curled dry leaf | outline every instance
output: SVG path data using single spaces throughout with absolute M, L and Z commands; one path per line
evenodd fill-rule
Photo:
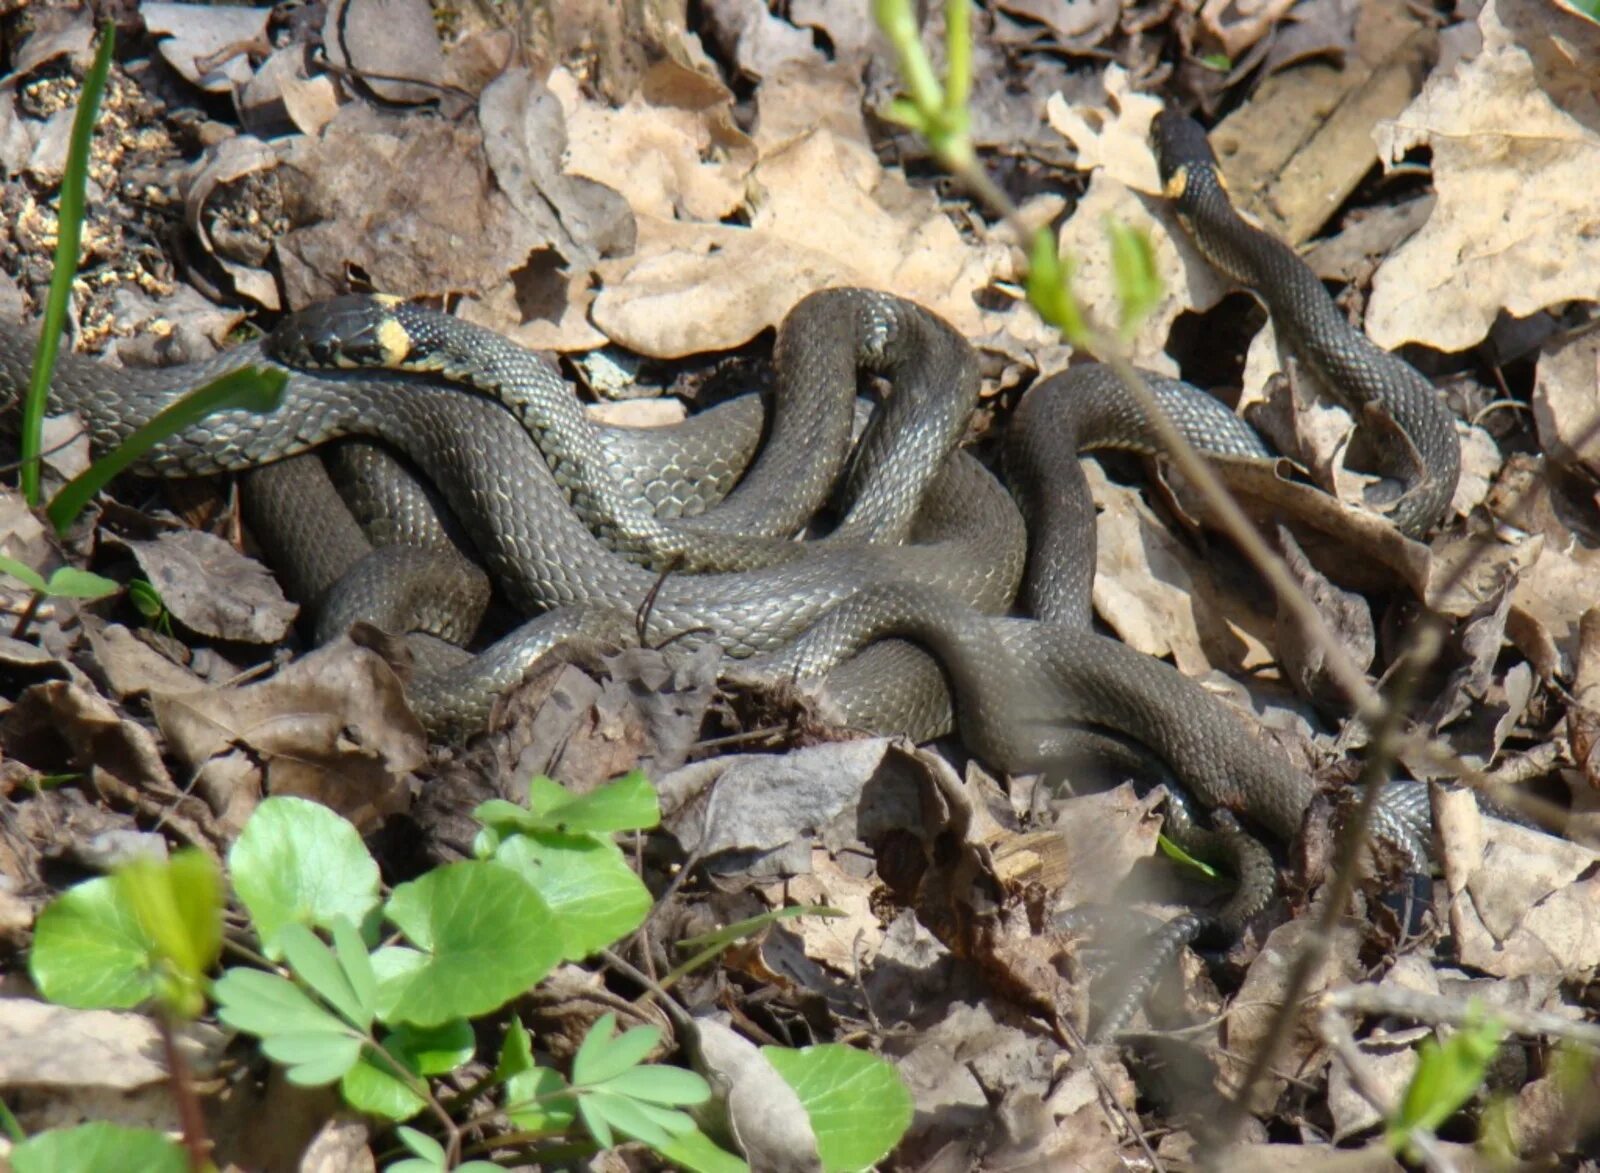
M 105 699 L 89 689 L 67 681 L 49 681 L 26 688 L 0 722 L 0 744 L 5 756 L 24 762 L 43 773 L 89 773 L 93 782 L 102 772 L 131 792 L 142 790 L 171 795 L 175 789 L 151 730 L 120 715 Z
M 147 30 L 159 38 L 157 46 L 163 58 L 190 84 L 212 93 L 225 94 L 246 83 L 252 74 L 248 52 L 267 48 L 266 30 L 271 10 L 239 7 L 216 7 L 186 3 L 167 3 L 145 0 L 138 9 Z
M 810 1119 L 795 1090 L 782 1079 L 758 1048 L 717 1018 L 706 1017 L 694 1020 L 690 1042 L 695 1068 L 714 1087 L 722 1120 L 753 1168 L 799 1173 L 809 1173 L 823 1169 Z
M 1237 59 L 1249 48 L 1268 34 L 1276 23 L 1294 6 L 1296 0 L 1205 0 L 1200 9 L 1200 25 L 1230 59 Z
M 875 777 L 892 743 L 882 738 L 804 748 L 785 755 L 750 755 L 718 759 L 683 768 L 663 779 L 659 786 L 664 823 L 688 852 L 710 860 L 722 853 L 774 856 L 782 874 L 801 874 L 809 867 L 812 836 L 819 834 L 836 845 L 854 836 L 863 787 Z
M 1303 938 L 1319 931 L 1314 918 L 1301 918 L 1273 929 L 1246 974 L 1225 1025 L 1225 1049 L 1218 1055 L 1222 1087 L 1239 1088 L 1251 1059 L 1263 1045 L 1288 986 L 1290 970 L 1304 947 Z M 1347 984 L 1362 973 L 1357 953 L 1361 935 L 1353 924 L 1340 924 L 1326 945 L 1322 966 L 1310 978 L 1301 994 L 1312 996 L 1335 985 Z M 1305 1076 L 1309 1059 L 1319 1048 L 1311 1031 L 1294 1029 L 1274 1070 Z M 1288 1081 L 1274 1077 L 1258 1083 L 1252 1110 L 1269 1111 Z

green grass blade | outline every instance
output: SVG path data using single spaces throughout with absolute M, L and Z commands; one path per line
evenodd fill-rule
M 20 444 L 20 488 L 29 506 L 39 505 L 43 416 L 66 315 L 67 303 L 78 262 L 91 137 L 99 103 L 108 74 L 114 42 L 114 29 L 109 23 L 103 26 L 95 59 L 84 80 L 83 90 L 74 119 L 58 205 L 58 234 L 51 285 L 46 304 L 28 392 L 23 405 Z
M 282 370 L 247 367 L 228 374 L 200 388 L 171 404 L 126 438 L 118 447 L 96 461 L 89 469 L 63 487 L 48 506 L 47 515 L 58 533 L 64 533 L 97 492 L 156 444 L 214 412 L 226 409 L 242 409 L 263 413 L 276 409 L 289 376 Z

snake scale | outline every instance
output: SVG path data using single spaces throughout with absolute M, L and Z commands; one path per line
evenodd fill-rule
M 1294 836 L 1314 792 L 1310 780 L 1250 734 L 1240 719 L 1175 669 L 1090 630 L 1088 591 L 1094 560 L 1094 521 L 1075 453 L 1098 445 L 1152 452 L 1157 446 L 1125 389 L 1099 366 L 1078 366 L 1031 389 L 1016 412 L 1007 442 L 1007 469 L 1038 539 L 1026 563 L 1032 620 L 1007 616 L 1024 569 L 1025 531 L 1017 506 L 986 469 L 955 447 L 977 394 L 976 362 L 967 343 L 931 314 L 891 296 L 859 290 L 828 290 L 801 301 L 778 334 L 778 406 L 768 421 L 754 400 L 735 401 L 675 427 L 640 434 L 588 425 L 556 373 L 498 336 L 380 298 L 344 299 L 292 315 L 270 337 L 199 364 L 154 371 L 117 371 L 68 355 L 55 371 L 52 404 L 82 416 L 97 451 L 112 445 L 182 393 L 243 365 L 284 365 L 291 375 L 281 407 L 268 418 L 222 412 L 157 447 L 141 471 L 171 477 L 258 468 L 345 435 L 388 444 L 425 472 L 510 604 L 540 617 L 472 660 L 444 667 L 412 689 L 412 702 L 435 729 L 460 733 L 552 642 L 573 634 L 617 635 L 654 587 L 647 639 L 703 631 L 758 672 L 828 681 L 844 713 L 861 723 L 929 737 L 950 721 L 947 678 L 962 739 L 990 765 L 1013 772 L 1058 765 L 1088 751 L 1153 760 L 1220 816 L 1213 831 L 1184 816 L 1196 844 L 1230 853 L 1245 882 L 1220 919 L 1234 928 L 1271 897 L 1271 860 L 1228 811 L 1283 840 Z M 1234 214 L 1199 126 L 1164 113 L 1153 131 L 1164 180 L 1185 227 L 1209 259 L 1260 294 L 1295 351 L 1349 401 L 1361 420 L 1383 419 L 1388 463 L 1406 485 L 1392 517 L 1412 534 L 1438 522 L 1460 466 L 1453 423 L 1427 380 L 1351 328 L 1295 254 Z M 1214 400 L 1182 384 L 1151 378 L 1159 398 L 1201 449 L 1262 456 L 1260 440 Z M 321 503 L 307 504 L 302 476 L 256 472 L 265 509 L 303 547 L 332 520 Z M 895 391 L 843 475 L 859 374 L 887 373 Z M 788 540 L 842 481 L 849 510 L 829 541 L 799 544 Z M 0 383 L 25 387 L 33 346 L 28 331 L 0 328 Z M 294 572 L 318 594 L 349 571 L 348 555 L 313 558 Z M 488 395 L 440 385 L 440 377 L 490 385 Z

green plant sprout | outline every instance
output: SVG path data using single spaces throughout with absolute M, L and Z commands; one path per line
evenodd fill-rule
M 133 578 L 127 584 L 129 601 L 151 627 L 159 633 L 171 637 L 173 633 L 171 614 L 153 583 L 144 578 Z
M 82 95 L 74 115 L 58 207 L 58 229 L 51 283 L 32 369 L 30 387 L 23 404 L 20 443 L 20 489 L 30 508 L 40 504 L 42 429 L 50 382 L 66 318 L 66 307 L 79 258 L 90 147 L 99 105 L 106 83 L 115 42 L 114 25 L 103 25 L 95 57 L 84 79 Z
M 1487 1068 L 1505 1034 L 1504 1026 L 1493 1015 L 1485 1014 L 1480 1005 L 1471 1008 L 1466 1022 L 1441 1043 L 1431 1036 L 1419 1047 L 1417 1067 L 1397 1108 L 1387 1123 L 1386 1142 L 1392 1154 L 1404 1154 L 1412 1161 L 1420 1160 L 1415 1138 L 1420 1133 L 1431 1134 L 1466 1103 L 1483 1084 Z

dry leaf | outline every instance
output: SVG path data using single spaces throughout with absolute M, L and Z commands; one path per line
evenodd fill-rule
M 1436 832 L 1443 849 L 1442 862 L 1449 895 L 1450 926 L 1462 964 L 1499 976 L 1548 975 L 1582 981 L 1600 965 L 1600 926 L 1593 915 L 1600 897 L 1600 852 L 1544 833 L 1482 816 L 1470 791 L 1458 791 L 1435 797 Z
M 1447 352 L 1463 351 L 1482 339 L 1500 312 L 1523 318 L 1563 301 L 1593 298 L 1600 287 L 1600 234 L 1594 233 L 1594 176 L 1600 173 L 1600 133 L 1593 120 L 1592 65 L 1600 31 L 1583 20 L 1532 0 L 1489 0 L 1479 15 L 1482 51 L 1450 72 L 1434 72 L 1420 95 L 1399 119 L 1377 131 L 1381 157 L 1396 163 L 1414 146 L 1430 147 L 1437 206 L 1422 230 L 1378 269 L 1365 322 L 1369 334 L 1383 347 L 1417 341 Z

